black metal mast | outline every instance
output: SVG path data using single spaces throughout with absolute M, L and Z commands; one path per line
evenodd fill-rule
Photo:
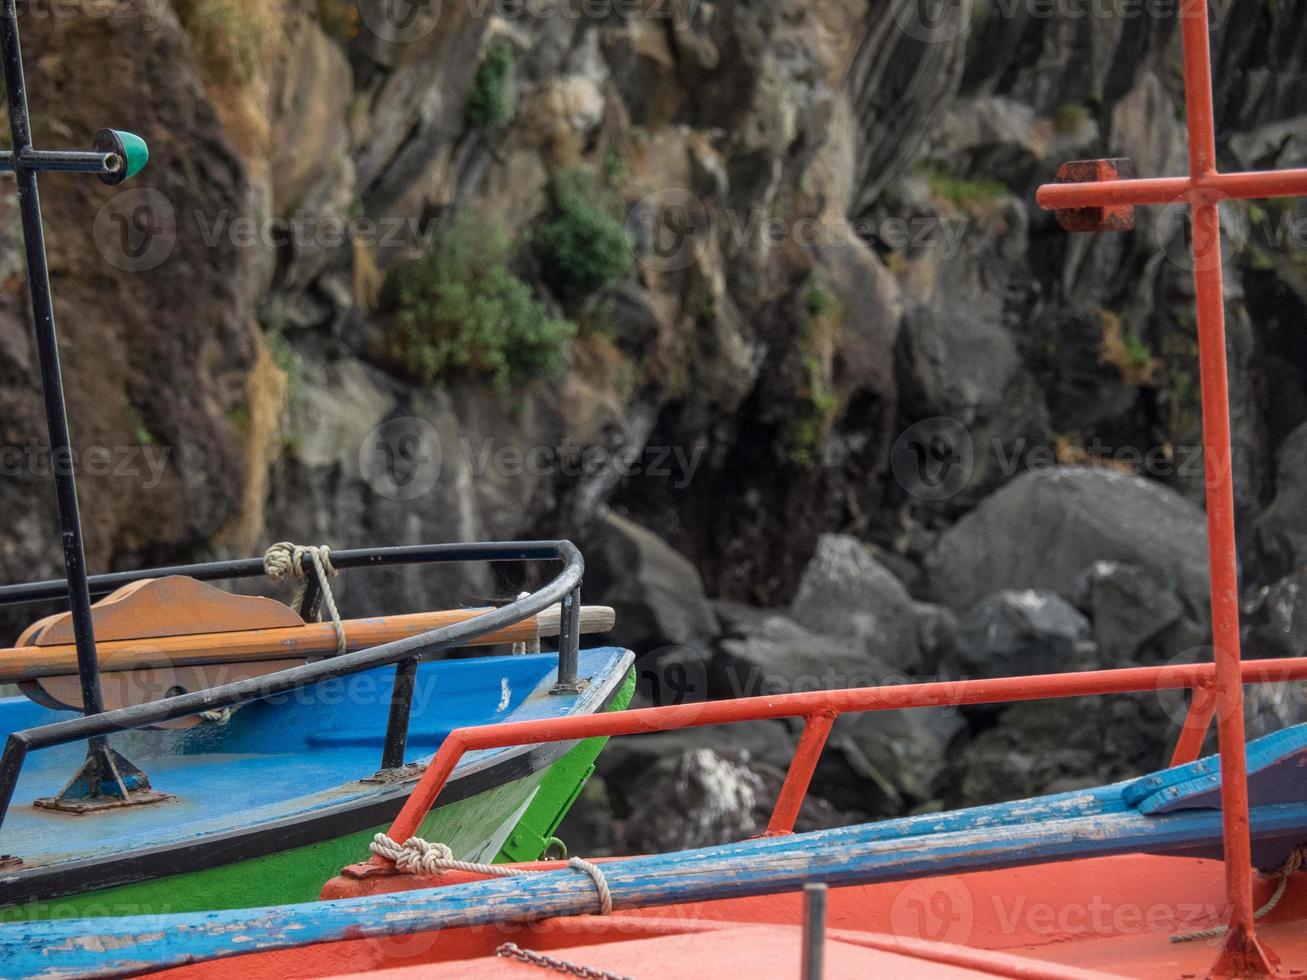
M 108 183 L 119 183 L 139 170 L 148 155 L 143 141 L 131 134 L 105 129 L 96 134 L 92 152 L 37 151 L 32 144 L 15 0 L 0 0 L 0 45 L 12 137 L 12 152 L 0 153 L 0 171 L 12 171 L 16 179 L 26 257 L 27 273 L 51 452 L 69 602 L 75 637 L 83 711 L 88 716 L 104 711 L 75 478 L 75 466 L 68 425 L 36 173 L 42 170 L 93 173 Z M 87 761 L 59 796 L 41 805 L 82 810 L 102 805 L 106 798 L 119 805 L 152 797 L 145 775 L 108 747 L 104 734 L 89 739 Z
M 44 406 L 48 427 L 69 600 L 76 643 L 83 706 L 86 714 L 101 713 L 103 706 L 87 577 L 84 548 L 53 309 L 37 181 L 37 170 L 25 165 L 25 156 L 32 154 L 31 137 L 15 0 L 3 0 L 3 13 L 0 17 L 0 55 L 3 59 L 13 150 L 13 168 L 16 179 L 26 256 L 30 297 L 41 371 Z M 102 735 L 92 742 L 93 748 L 104 743 Z

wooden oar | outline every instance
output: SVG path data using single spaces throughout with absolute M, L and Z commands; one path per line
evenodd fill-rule
M 296 626 L 135 639 L 101 641 L 97 646 L 101 672 L 109 672 L 194 665 L 230 664 L 270 660 L 297 660 L 334 653 L 338 644 L 332 623 L 311 623 Z M 427 612 L 343 621 L 348 651 L 363 649 L 473 619 L 488 609 Z M 0 650 L 0 683 L 15 683 L 77 673 L 76 647 L 71 643 L 49 646 L 23 646 Z M 467 645 L 478 646 L 527 642 L 559 634 L 561 611 L 556 604 L 535 617 L 488 635 Z M 589 606 L 581 608 L 581 632 L 600 633 L 612 629 L 616 617 L 611 607 Z

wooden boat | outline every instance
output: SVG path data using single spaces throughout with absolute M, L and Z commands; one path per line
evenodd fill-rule
M 78 766 L 80 743 L 36 754 L 22 772 L 0 834 L 0 851 L 10 856 L 0 873 L 0 919 L 215 908 L 311 900 L 325 876 L 347 861 L 394 817 L 420 772 L 414 764 L 435 749 L 453 727 L 492 719 L 562 717 L 626 706 L 633 684 L 629 652 L 601 647 L 579 652 L 579 685 L 556 694 L 558 655 L 534 654 L 420 662 L 409 680 L 411 710 L 399 759 L 384 760 L 396 674 L 390 667 L 371 668 L 247 705 L 234 713 L 200 712 L 120 737 L 115 748 L 150 773 L 149 786 L 97 801 L 61 788 Z M 262 679 L 303 663 L 312 650 L 335 643 L 331 624 L 304 624 L 291 609 L 269 600 L 229 595 L 190 579 L 167 577 L 140 582 L 99 605 L 106 696 L 129 706 L 173 694 L 190 682 L 202 689 L 226 671 Z M 455 795 L 430 817 L 431 830 L 470 860 L 538 858 L 593 766 L 602 738 L 542 751 L 500 750 L 462 766 Z M 61 641 L 68 621 L 65 616 L 34 627 L 51 642 L 0 652 L 0 676 L 29 685 L 44 681 L 32 696 L 0 699 L 0 731 L 32 730 L 77 717 L 54 697 L 77 700 L 76 677 L 64 673 L 74 652 Z M 348 648 L 376 649 L 376 639 L 419 636 L 443 624 L 472 622 L 478 610 L 344 621 Z M 222 610 L 224 631 L 135 639 L 119 637 L 129 623 L 204 623 L 201 599 Z M 513 642 L 559 631 L 557 607 L 475 642 Z M 583 630 L 610 627 L 611 610 L 595 609 L 583 613 Z
M 581 555 L 566 541 L 370 549 L 348 552 L 277 545 L 261 560 L 227 561 L 125 574 L 87 576 L 73 466 L 54 466 L 66 580 L 0 587 L 0 603 L 67 601 L 68 612 L 33 623 L 13 649 L 0 650 L 0 683 L 17 682 L 31 699 L 0 698 L 0 731 L 7 735 L 0 763 L 0 919 L 234 907 L 311 899 L 323 874 L 336 867 L 400 808 L 420 761 L 458 725 L 494 719 L 574 717 L 625 705 L 632 689 L 631 654 L 608 647 L 581 652 L 580 635 L 612 627 L 611 610 L 581 608 Z M 496 751 L 465 760 L 451 798 L 428 819 L 460 856 L 478 859 L 538 857 L 585 780 L 603 740 Z M 100 130 L 90 151 L 41 151 L 32 146 L 15 1 L 4 0 L 0 13 L 0 45 L 13 150 L 0 153 L 0 169 L 15 174 L 52 459 L 72 461 L 37 183 L 41 171 L 88 173 L 115 185 L 138 173 L 149 157 L 145 141 L 125 131 Z M 433 612 L 345 621 L 337 613 L 328 580 L 335 571 L 439 561 L 553 561 L 564 565 L 553 581 L 500 608 Z M 260 574 L 304 580 L 294 606 L 220 591 L 208 582 Z M 438 661 L 445 650 L 498 643 L 538 652 L 509 657 Z M 541 636 L 558 636 L 557 654 L 538 653 Z M 331 622 L 315 622 L 324 604 Z

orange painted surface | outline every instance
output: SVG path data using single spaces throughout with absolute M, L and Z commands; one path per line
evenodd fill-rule
M 274 659 L 302 659 L 311 655 L 335 653 L 337 639 L 331 622 L 297 626 L 133 640 L 107 641 L 97 644 L 101 672 L 147 668 Z M 344 621 L 348 650 L 367 648 L 472 619 L 487 609 L 470 609 L 409 614 Z M 76 651 L 73 645 L 0 649 L 0 683 L 13 683 L 49 675 L 76 674 Z M 533 618 L 480 639 L 475 645 L 522 642 L 535 638 L 537 625 Z
M 1220 944 L 1214 940 L 1172 944 L 1169 936 L 1220 924 L 1226 905 L 1224 870 L 1220 861 L 1132 855 L 831 890 L 828 902 L 827 977 L 1084 976 L 1174 977 L 1207 975 Z M 638 977 L 795 978 L 798 974 L 801 895 L 788 894 L 620 912 L 610 917 L 559 918 L 528 925 L 480 927 L 375 940 L 358 940 L 195 965 L 155 974 L 169 980 L 237 980 L 273 976 L 283 980 L 368 973 L 377 980 L 451 980 L 456 977 L 524 977 L 549 975 L 540 968 L 494 956 L 495 949 L 507 942 L 603 970 Z M 1307 970 L 1307 874 L 1293 879 L 1279 906 L 1259 924 L 1259 934 L 1280 954 L 1288 975 Z M 1258 905 L 1270 895 L 1272 880 L 1255 884 Z

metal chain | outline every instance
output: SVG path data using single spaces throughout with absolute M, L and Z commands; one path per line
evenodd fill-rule
M 539 952 L 522 948 L 513 943 L 504 943 L 496 949 L 495 955 L 514 959 L 531 965 L 590 980 L 634 980 L 630 977 L 619 975 L 558 959 Z

